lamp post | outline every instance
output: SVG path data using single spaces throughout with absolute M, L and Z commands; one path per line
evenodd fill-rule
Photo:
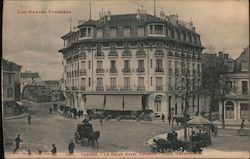
M 174 109 L 173 107 L 170 109 L 171 115 L 172 120 L 171 118 L 172 121 L 172 133 L 173 131 L 173 119 Z

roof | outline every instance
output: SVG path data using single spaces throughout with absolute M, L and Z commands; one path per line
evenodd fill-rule
M 32 78 L 40 78 L 40 77 L 39 73 L 28 72 L 24 72 L 20 74 L 21 77 Z
M 197 116 L 187 122 L 188 125 L 211 125 L 212 123 L 212 122 L 206 119 L 201 116 Z
M 59 81 L 57 80 L 47 80 L 45 81 L 44 82 L 44 83 L 49 84 L 59 84 Z
M 2 61 L 3 71 L 16 71 L 20 72 L 22 67 L 22 66 L 19 65 L 13 62 L 6 60 L 3 58 Z
M 78 27 L 85 26 L 96 26 L 97 25 L 97 21 L 90 19 L 89 20 L 79 25 Z
M 75 32 L 71 31 L 61 37 L 62 39 L 67 37 L 73 34 Z

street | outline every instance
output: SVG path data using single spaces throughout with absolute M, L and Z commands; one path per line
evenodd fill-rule
M 20 149 L 26 151 L 30 147 L 31 151 L 36 151 L 41 150 L 46 152 L 50 151 L 52 144 L 56 144 L 58 152 L 67 152 L 68 143 L 69 143 L 71 139 L 74 139 L 74 133 L 76 130 L 77 124 L 83 120 L 82 118 L 72 119 L 66 118 L 58 113 L 49 114 L 49 107 L 53 104 L 35 104 L 30 108 L 30 112 L 32 117 L 31 121 L 31 125 L 28 125 L 27 118 L 23 118 L 8 120 L 4 120 L 4 137 L 14 140 L 18 134 L 21 134 L 21 139 L 25 142 L 21 143 Z M 167 122 L 163 123 L 161 120 L 149 122 L 143 121 L 128 121 L 124 120 L 120 121 L 113 120 L 109 121 L 103 121 L 103 125 L 102 127 L 99 120 L 92 120 L 93 128 L 96 131 L 100 131 L 101 135 L 99 141 L 98 139 L 99 147 L 98 152 L 118 152 L 126 151 L 141 152 L 145 152 L 149 151 L 149 147 L 146 143 L 148 139 L 158 134 L 163 133 L 167 131 L 171 131 L 171 126 Z M 79 145 L 81 144 L 76 144 L 76 152 L 89 151 L 97 151 L 89 147 Z M 15 147 L 14 143 L 13 145 L 5 145 L 5 150 L 9 152 L 10 151 L 12 152 Z

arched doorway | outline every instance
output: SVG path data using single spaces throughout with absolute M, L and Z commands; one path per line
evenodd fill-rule
M 161 110 L 162 99 L 162 95 L 156 95 L 155 99 L 154 108 L 154 112 L 160 112 Z
M 234 119 L 234 105 L 232 101 L 228 101 L 227 103 L 226 101 L 225 108 L 225 118 L 230 119 Z

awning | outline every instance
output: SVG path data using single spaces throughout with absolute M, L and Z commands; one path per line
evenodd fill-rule
M 123 100 L 123 96 L 121 95 L 106 95 L 106 97 L 105 110 L 123 110 L 122 105 Z
M 21 106 L 25 105 L 21 102 L 19 101 L 18 101 L 16 101 L 17 104 Z
M 142 110 L 142 96 L 140 95 L 125 95 L 124 98 L 124 110 L 129 110 L 133 111 Z
M 104 95 L 87 95 L 86 98 L 85 108 L 86 110 L 89 109 L 103 109 L 104 99 Z
M 212 122 L 200 116 L 197 116 L 187 122 L 188 125 L 193 126 L 197 126 L 208 125 L 212 125 Z

